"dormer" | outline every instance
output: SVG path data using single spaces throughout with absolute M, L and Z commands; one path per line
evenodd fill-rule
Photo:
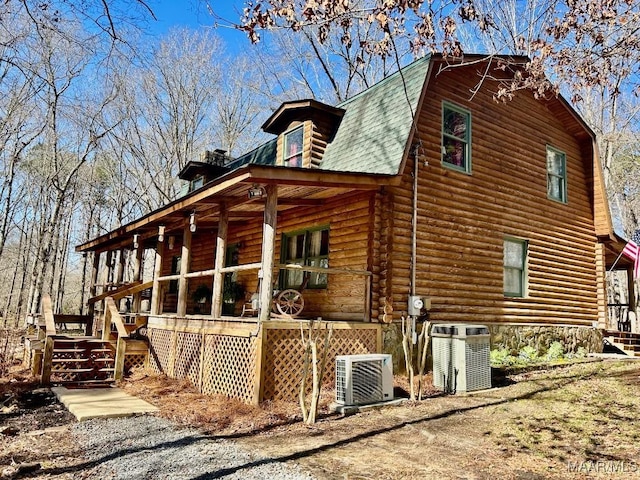
M 265 132 L 278 135 L 275 164 L 281 166 L 309 168 L 317 168 L 320 164 L 327 145 L 332 141 L 344 114 L 345 110 L 322 103 L 312 99 L 301 100 L 283 103 L 261 127 Z
M 194 191 L 210 181 L 226 173 L 230 170 L 226 165 L 232 160 L 224 150 L 217 149 L 213 151 L 206 151 L 201 154 L 200 161 L 190 161 L 185 166 L 178 174 L 178 178 L 188 182 L 188 188 L 186 194 Z

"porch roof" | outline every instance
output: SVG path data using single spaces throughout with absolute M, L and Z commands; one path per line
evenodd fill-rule
M 240 167 L 222 176 L 185 196 L 180 198 L 125 225 L 77 246 L 76 251 L 80 252 L 93 251 L 106 251 L 133 245 L 132 236 L 137 233 L 139 242 L 144 242 L 158 236 L 158 226 L 165 226 L 165 234 L 182 229 L 188 225 L 190 215 L 194 212 L 198 229 L 216 228 L 221 207 L 225 204 L 229 214 L 229 223 L 244 222 L 252 218 L 260 218 L 264 215 L 265 198 L 258 195 L 250 199 L 249 190 L 271 184 L 278 184 L 278 213 L 301 206 L 322 206 L 326 200 L 341 194 L 361 190 L 376 190 L 386 185 L 400 185 L 401 177 L 397 175 L 330 172 L 322 170 L 248 164 Z
M 607 272 L 613 267 L 617 270 L 633 268 L 634 263 L 632 260 L 621 254 L 628 241 L 621 236 L 614 232 L 613 235 L 613 241 L 609 240 L 602 242 L 605 249 L 605 261 Z

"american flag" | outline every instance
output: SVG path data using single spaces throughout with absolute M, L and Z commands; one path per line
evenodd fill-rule
M 634 272 L 633 277 L 636 279 L 640 277 L 640 229 L 637 229 L 632 236 L 631 240 L 627 243 L 622 253 L 628 258 L 634 261 Z

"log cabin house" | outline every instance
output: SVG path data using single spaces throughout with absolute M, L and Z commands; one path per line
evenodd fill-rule
M 497 68 L 502 59 L 465 58 L 465 65 L 432 56 L 422 58 L 336 107 L 310 99 L 284 103 L 262 126 L 274 138 L 235 160 L 218 150 L 186 166 L 179 174 L 189 186 L 187 194 L 157 210 L 77 247 L 78 252 L 94 252 L 90 308 L 110 296 L 118 300 L 130 295 L 131 310 L 148 328 L 150 367 L 171 376 L 190 379 L 202 392 L 226 394 L 249 402 L 296 397 L 301 366 L 300 322 L 320 318 L 334 326 L 330 355 L 393 351 L 393 328 L 404 314 L 427 315 L 432 322 L 467 322 L 491 325 L 495 342 L 509 344 L 504 336 L 558 338 L 598 350 L 607 323 L 606 268 L 625 244 L 613 234 L 594 134 L 563 97 L 535 98 L 530 91 L 519 92 L 510 102 L 495 102 L 493 95 L 504 72 Z M 143 251 L 155 251 L 153 279 L 142 279 Z M 273 306 L 273 296 L 289 289 L 302 293 L 277 300 L 284 312 Z M 416 297 L 427 300 L 419 314 L 408 303 Z M 125 278 L 125 258 L 132 262 L 132 278 Z M 147 302 L 140 296 L 146 287 L 152 291 Z

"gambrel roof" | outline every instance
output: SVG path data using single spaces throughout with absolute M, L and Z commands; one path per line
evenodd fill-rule
M 428 56 L 416 61 L 373 86 L 339 105 L 346 111 L 333 141 L 327 147 L 320 168 L 324 170 L 383 174 L 398 174 L 412 130 L 413 122 L 418 110 L 419 102 L 430 63 Z

